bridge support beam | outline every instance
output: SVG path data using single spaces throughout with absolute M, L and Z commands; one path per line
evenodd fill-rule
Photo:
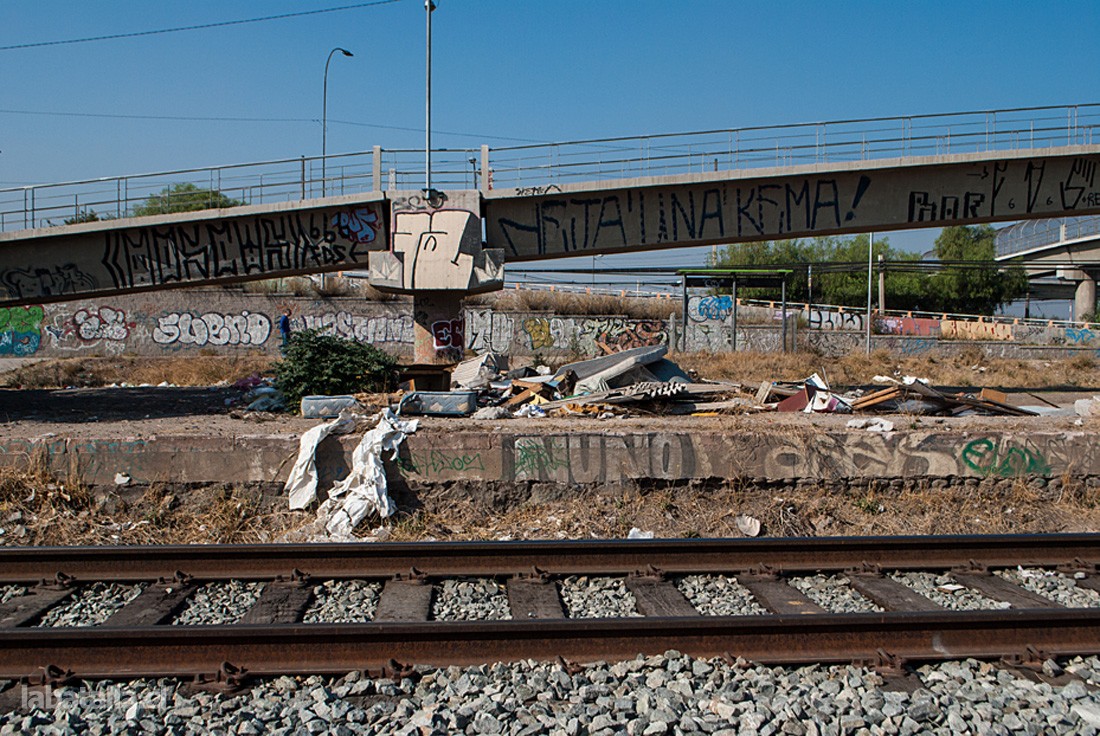
M 477 191 L 419 192 L 398 193 L 392 200 L 391 249 L 370 254 L 370 284 L 379 290 L 391 293 L 412 294 L 414 301 L 414 362 L 421 365 L 450 365 L 463 359 L 466 341 L 461 307 L 464 295 L 503 289 L 504 250 L 483 248 L 481 236 L 481 199 Z

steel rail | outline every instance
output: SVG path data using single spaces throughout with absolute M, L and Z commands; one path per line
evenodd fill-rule
M 886 655 L 920 662 L 971 657 L 986 659 L 1040 652 L 1044 657 L 1100 653 L 1100 609 L 1045 610 L 1023 609 L 1002 611 L 872 614 L 845 614 L 556 620 L 453 623 L 380 623 L 348 625 L 224 626 L 166 626 L 135 628 L 6 629 L 0 636 L 0 679 L 50 679 L 182 676 L 215 677 L 225 662 L 250 675 L 345 673 L 354 670 L 378 672 L 415 665 L 444 666 L 561 658 L 575 662 L 619 660 L 677 650 L 696 657 L 726 656 L 777 664 L 874 661 Z
M 178 570 L 200 580 L 271 579 L 298 569 L 316 578 L 388 578 L 415 569 L 429 576 L 503 576 L 530 573 L 534 567 L 551 574 L 628 574 L 654 567 L 669 573 L 737 573 L 766 566 L 782 572 L 839 571 L 866 564 L 892 570 L 942 569 L 977 562 L 989 567 L 1052 566 L 1080 560 L 1093 565 L 1100 563 L 1100 534 L 1064 534 L 1056 535 L 1001 535 L 732 539 L 493 542 L 144 546 L 116 547 L 0 547 L 0 584 L 28 584 L 64 573 L 80 582 L 97 581 L 138 582 L 173 576 Z

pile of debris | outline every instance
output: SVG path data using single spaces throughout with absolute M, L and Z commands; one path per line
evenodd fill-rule
M 603 418 L 630 414 L 669 415 L 704 415 L 766 411 L 818 413 L 850 413 L 857 412 L 952 416 L 970 414 L 1033 415 L 1037 412 L 1010 404 L 1003 393 L 989 389 L 951 393 L 931 387 L 927 381 L 908 376 L 900 380 L 879 376 L 875 380 L 891 384 L 886 389 L 865 391 L 858 389 L 843 393 L 832 390 L 824 378 L 816 373 L 799 382 L 764 381 L 754 395 L 739 382 L 705 381 L 689 375 L 667 357 L 667 345 L 638 348 L 565 365 L 555 372 L 544 366 L 508 371 L 505 361 L 490 352 L 456 365 L 451 377 L 452 391 L 414 391 L 403 396 L 397 413 L 498 419 L 516 416 L 593 416 Z
M 474 418 L 498 419 L 512 416 L 587 415 L 599 417 L 622 416 L 630 412 L 654 414 L 688 414 L 734 408 L 753 409 L 753 401 L 744 396 L 741 384 L 726 382 L 697 382 L 666 356 L 668 346 L 659 345 L 633 349 L 588 360 L 566 364 L 555 372 L 544 366 L 507 371 L 499 357 L 489 353 L 459 364 L 452 374 L 452 392 L 413 392 L 403 397 L 399 409 L 400 414 L 465 415 L 475 401 L 478 406 Z
M 971 414 L 1024 416 L 1038 414 L 1038 412 L 1008 403 L 1006 394 L 985 387 L 976 393 L 960 392 L 950 394 L 932 387 L 926 380 L 907 375 L 900 380 L 884 376 L 875 376 L 876 382 L 890 384 L 887 388 L 869 392 L 859 390 L 846 394 L 834 393 L 817 373 L 800 383 L 764 382 L 755 396 L 759 403 L 782 412 L 824 412 L 847 413 L 858 412 L 942 416 L 958 416 Z M 774 404 L 767 403 L 774 398 Z

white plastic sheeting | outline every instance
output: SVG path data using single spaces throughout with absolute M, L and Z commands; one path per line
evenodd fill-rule
M 416 431 L 418 427 L 418 420 L 400 420 L 388 407 L 377 415 L 378 421 L 375 427 L 366 433 L 352 454 L 352 469 L 348 476 L 329 491 L 329 497 L 318 509 L 319 519 L 323 520 L 327 533 L 334 537 L 350 537 L 353 529 L 372 512 L 384 519 L 396 512 L 396 505 L 389 496 L 382 455 L 383 451 L 391 451 L 391 459 L 397 457 L 398 449 L 408 435 Z
M 356 417 L 348 415 L 314 426 L 301 436 L 298 457 L 290 473 L 285 486 L 289 496 L 289 506 L 291 510 L 304 509 L 316 499 L 318 480 L 315 460 L 316 450 L 321 441 L 330 434 L 343 434 L 354 430 Z

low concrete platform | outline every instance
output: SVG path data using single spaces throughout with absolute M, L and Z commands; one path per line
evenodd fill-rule
M 885 433 L 846 428 L 847 415 L 770 414 L 748 416 L 631 418 L 606 420 L 557 418 L 478 421 L 467 419 L 426 418 L 387 468 L 392 481 L 410 485 L 463 482 L 544 483 L 562 487 L 652 482 L 730 481 L 824 483 L 865 479 L 1051 478 L 1100 476 L 1100 420 L 1069 417 L 977 417 L 942 419 L 894 416 L 896 431 Z M 0 422 L 0 465 L 20 466 L 43 461 L 58 475 L 78 474 L 86 483 L 112 485 L 120 472 L 134 483 L 241 483 L 283 481 L 297 456 L 300 435 L 316 422 L 287 416 L 270 422 L 202 415 L 75 424 L 26 421 Z M 323 486 L 347 475 L 352 450 L 362 434 L 327 438 L 319 448 L 317 460 Z

